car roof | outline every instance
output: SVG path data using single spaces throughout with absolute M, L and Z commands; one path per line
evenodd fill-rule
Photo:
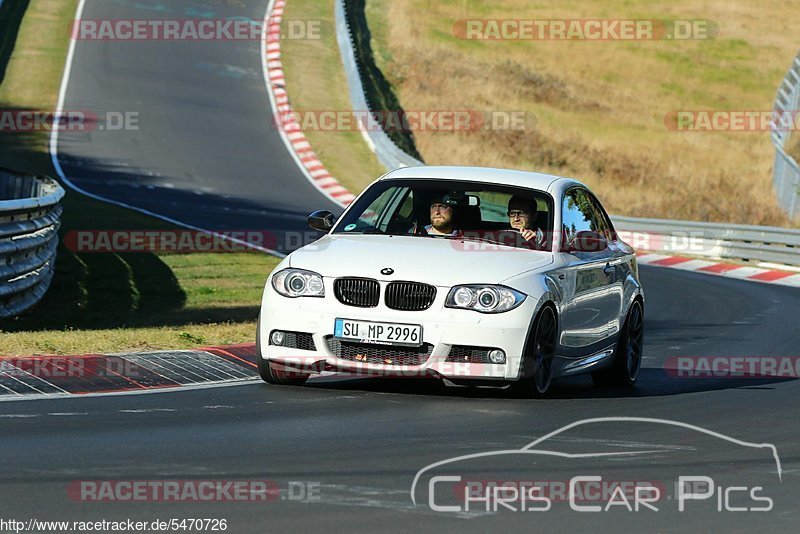
M 547 192 L 555 182 L 562 181 L 565 183 L 559 185 L 561 189 L 571 184 L 583 185 L 578 181 L 553 175 L 524 171 L 481 167 L 459 166 L 414 166 L 397 169 L 384 175 L 380 180 L 401 179 L 425 179 L 460 180 L 530 188 Z

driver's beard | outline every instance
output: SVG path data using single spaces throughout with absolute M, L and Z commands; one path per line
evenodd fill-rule
M 452 225 L 452 221 L 445 222 L 441 220 L 435 223 L 432 219 L 431 223 L 433 228 L 434 229 L 439 232 L 444 233 L 451 233 L 453 230 Z

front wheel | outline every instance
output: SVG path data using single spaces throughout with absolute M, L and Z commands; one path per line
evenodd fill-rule
M 632 386 L 636 381 L 640 372 L 643 350 L 643 306 L 639 300 L 635 300 L 631 306 L 614 352 L 614 360 L 611 367 L 591 374 L 595 385 Z
M 296 371 L 287 371 L 278 368 L 276 364 L 264 359 L 259 354 L 258 359 L 258 364 L 259 374 L 262 380 L 270 384 L 279 385 L 303 385 L 310 375 Z
M 285 371 L 277 367 L 277 365 L 263 358 L 262 355 L 260 339 L 260 315 L 259 315 L 256 334 L 256 355 L 259 374 L 262 380 L 270 384 L 279 385 L 303 385 L 309 377 L 309 374 L 302 373 L 295 371 Z
M 523 359 L 520 379 L 512 385 L 513 390 L 520 395 L 527 397 L 544 397 L 549 391 L 553 378 L 556 342 L 557 338 L 557 324 L 555 312 L 551 306 L 545 306 L 540 312 L 535 322 Z

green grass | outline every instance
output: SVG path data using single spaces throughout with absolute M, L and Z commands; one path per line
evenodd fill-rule
M 255 324 L 264 282 L 279 259 L 260 253 L 195 254 L 113 253 L 73 253 L 61 244 L 59 248 L 54 281 L 44 299 L 36 306 L 18 318 L 0 321 L 0 356 L 46 353 L 65 354 L 196 347 L 200 345 L 250 342 L 254 340 Z M 0 108 L 52 110 L 55 106 L 68 44 L 67 27 L 75 12 L 76 0 L 32 0 L 22 19 L 14 52 L 0 56 L 9 61 L 0 68 L 7 73 L 0 89 Z M 177 227 L 137 212 L 93 200 L 68 189 L 64 202 L 61 236 L 72 230 L 173 230 Z M 0 134 L 0 165 L 23 172 L 54 175 L 47 149 L 47 131 L 27 134 Z M 4 17 L 0 22 L 18 24 L 18 19 Z M 0 27 L 4 36 L 15 28 Z

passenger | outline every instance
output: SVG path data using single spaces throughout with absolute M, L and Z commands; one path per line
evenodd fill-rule
M 520 233 L 523 238 L 537 249 L 544 249 L 546 245 L 545 235 L 541 228 L 535 224 L 539 215 L 535 200 L 517 196 L 512 196 L 509 201 L 507 214 L 509 218 L 509 223 L 512 228 Z

